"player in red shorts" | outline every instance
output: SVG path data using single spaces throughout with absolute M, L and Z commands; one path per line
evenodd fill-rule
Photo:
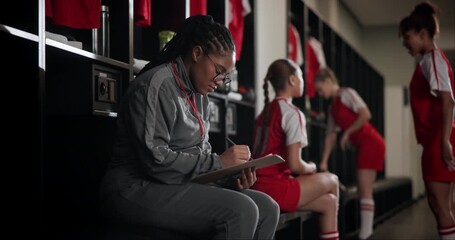
M 253 154 L 254 158 L 270 154 L 277 154 L 287 160 L 283 163 L 256 170 L 257 180 L 251 188 L 267 193 L 279 204 L 281 211 L 286 212 L 309 210 L 320 213 L 321 240 L 338 240 L 337 214 L 338 210 L 338 179 L 336 175 L 329 173 L 316 173 L 316 164 L 301 160 L 301 149 L 307 145 L 306 122 L 304 114 L 292 103 L 292 98 L 302 96 L 304 83 L 300 67 L 290 59 L 280 59 L 275 61 L 270 65 L 264 82 L 265 104 L 264 109 L 255 121 Z M 275 90 L 276 96 L 270 103 L 268 96 L 268 85 L 269 81 Z
M 357 182 L 360 198 L 360 224 L 359 239 L 366 239 L 373 234 L 374 210 L 373 185 L 378 171 L 382 171 L 385 157 L 385 146 L 383 137 L 377 131 L 369 122 L 371 114 L 367 106 L 363 100 L 355 90 L 351 88 L 339 86 L 337 78 L 331 69 L 327 67 L 319 70 L 314 79 L 316 89 L 321 97 L 332 100 L 328 113 L 328 120 L 323 152 L 320 164 L 320 169 L 324 171 L 328 170 L 328 161 L 338 132 L 342 130 L 342 137 L 340 141 L 341 148 L 344 150 L 351 144 L 357 149 Z
M 422 173 L 427 195 L 428 202 L 437 222 L 438 230 L 441 239 L 455 239 L 454 194 L 455 194 L 455 161 L 453 149 L 455 142 L 453 110 L 454 106 L 454 76 L 450 63 L 444 54 L 435 44 L 434 38 L 438 31 L 437 7 L 429 2 L 424 2 L 415 6 L 410 15 L 402 19 L 399 26 L 399 35 L 403 42 L 403 46 L 408 50 L 411 56 L 418 56 L 418 60 L 410 85 L 410 101 L 412 110 L 417 141 L 423 148 L 421 161 Z

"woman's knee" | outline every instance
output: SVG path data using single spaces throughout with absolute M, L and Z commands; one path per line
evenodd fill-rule
M 322 173 L 325 179 L 326 184 L 327 184 L 330 189 L 338 189 L 339 185 L 339 181 L 338 176 L 332 173 L 324 172 L 326 173 Z
M 280 214 L 280 208 L 278 204 L 274 199 L 269 196 L 264 194 L 265 195 L 264 199 L 265 205 L 264 209 L 260 209 L 265 213 L 262 213 L 262 214 L 271 219 L 276 219 L 277 222 Z
M 250 191 L 247 195 L 253 200 L 261 216 L 278 219 L 279 217 L 280 212 L 280 208 L 278 204 L 273 198 L 266 194 L 262 192 L 256 191 Z
M 266 207 L 268 209 L 272 212 L 278 213 L 279 215 L 279 206 L 278 204 L 273 198 L 268 195 L 264 193 L 260 193 L 262 196 L 262 201 L 261 201 Z
M 227 201 L 231 207 L 230 207 L 232 211 L 236 218 L 237 217 L 243 219 L 250 219 L 253 221 L 257 221 L 259 217 L 259 208 L 257 204 L 250 198 L 247 196 L 243 196 L 239 197 L 233 198 Z

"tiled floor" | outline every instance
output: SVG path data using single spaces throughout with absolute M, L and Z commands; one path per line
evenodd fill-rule
M 436 228 L 436 223 L 427 203 L 427 198 L 421 198 L 414 203 L 386 220 L 375 227 L 374 233 L 370 240 L 437 240 L 439 239 Z

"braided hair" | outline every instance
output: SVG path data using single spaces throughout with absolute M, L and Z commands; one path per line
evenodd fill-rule
M 260 144 L 254 147 L 253 154 L 257 156 L 263 152 L 262 148 L 266 146 L 266 141 L 268 138 L 266 135 L 266 131 L 270 121 L 269 93 L 268 89 L 269 81 L 276 93 L 284 89 L 286 82 L 290 76 L 296 74 L 297 70 L 299 66 L 291 60 L 287 59 L 278 59 L 273 62 L 269 67 L 263 84 L 264 96 L 264 106 L 263 111 L 262 122 L 259 133 L 258 138 L 255 142 Z
M 229 52 L 235 51 L 235 45 L 230 31 L 223 25 L 214 21 L 210 15 L 195 15 L 187 18 L 171 40 L 168 42 L 155 58 L 150 61 L 139 73 L 140 74 L 154 67 L 164 63 L 169 62 L 180 56 L 184 57 L 191 53 L 194 46 L 200 45 L 206 54 L 216 52 L 221 55 L 225 55 Z
M 430 37 L 433 39 L 436 34 L 437 34 L 439 30 L 438 25 L 438 21 L 437 16 L 440 12 L 439 8 L 435 5 L 428 1 L 425 1 L 415 6 L 414 10 L 410 14 L 410 15 L 404 18 L 400 21 L 399 28 L 399 36 L 403 36 L 407 32 L 410 30 L 421 31 L 419 30 L 426 29 L 428 32 Z

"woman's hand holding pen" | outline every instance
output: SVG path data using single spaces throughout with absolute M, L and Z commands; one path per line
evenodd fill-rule
M 227 138 L 226 139 L 232 146 L 229 148 L 222 154 L 220 156 L 222 166 L 225 167 L 231 166 L 243 163 L 247 161 L 251 160 L 251 153 L 248 145 L 238 145 L 234 143 L 231 139 Z M 237 186 L 238 190 L 249 189 L 257 180 L 255 168 L 246 168 L 241 171 L 237 179 Z
M 221 164 L 223 168 L 240 164 L 245 162 L 249 160 L 251 156 L 251 154 L 248 146 L 246 145 L 233 145 L 220 155 Z

